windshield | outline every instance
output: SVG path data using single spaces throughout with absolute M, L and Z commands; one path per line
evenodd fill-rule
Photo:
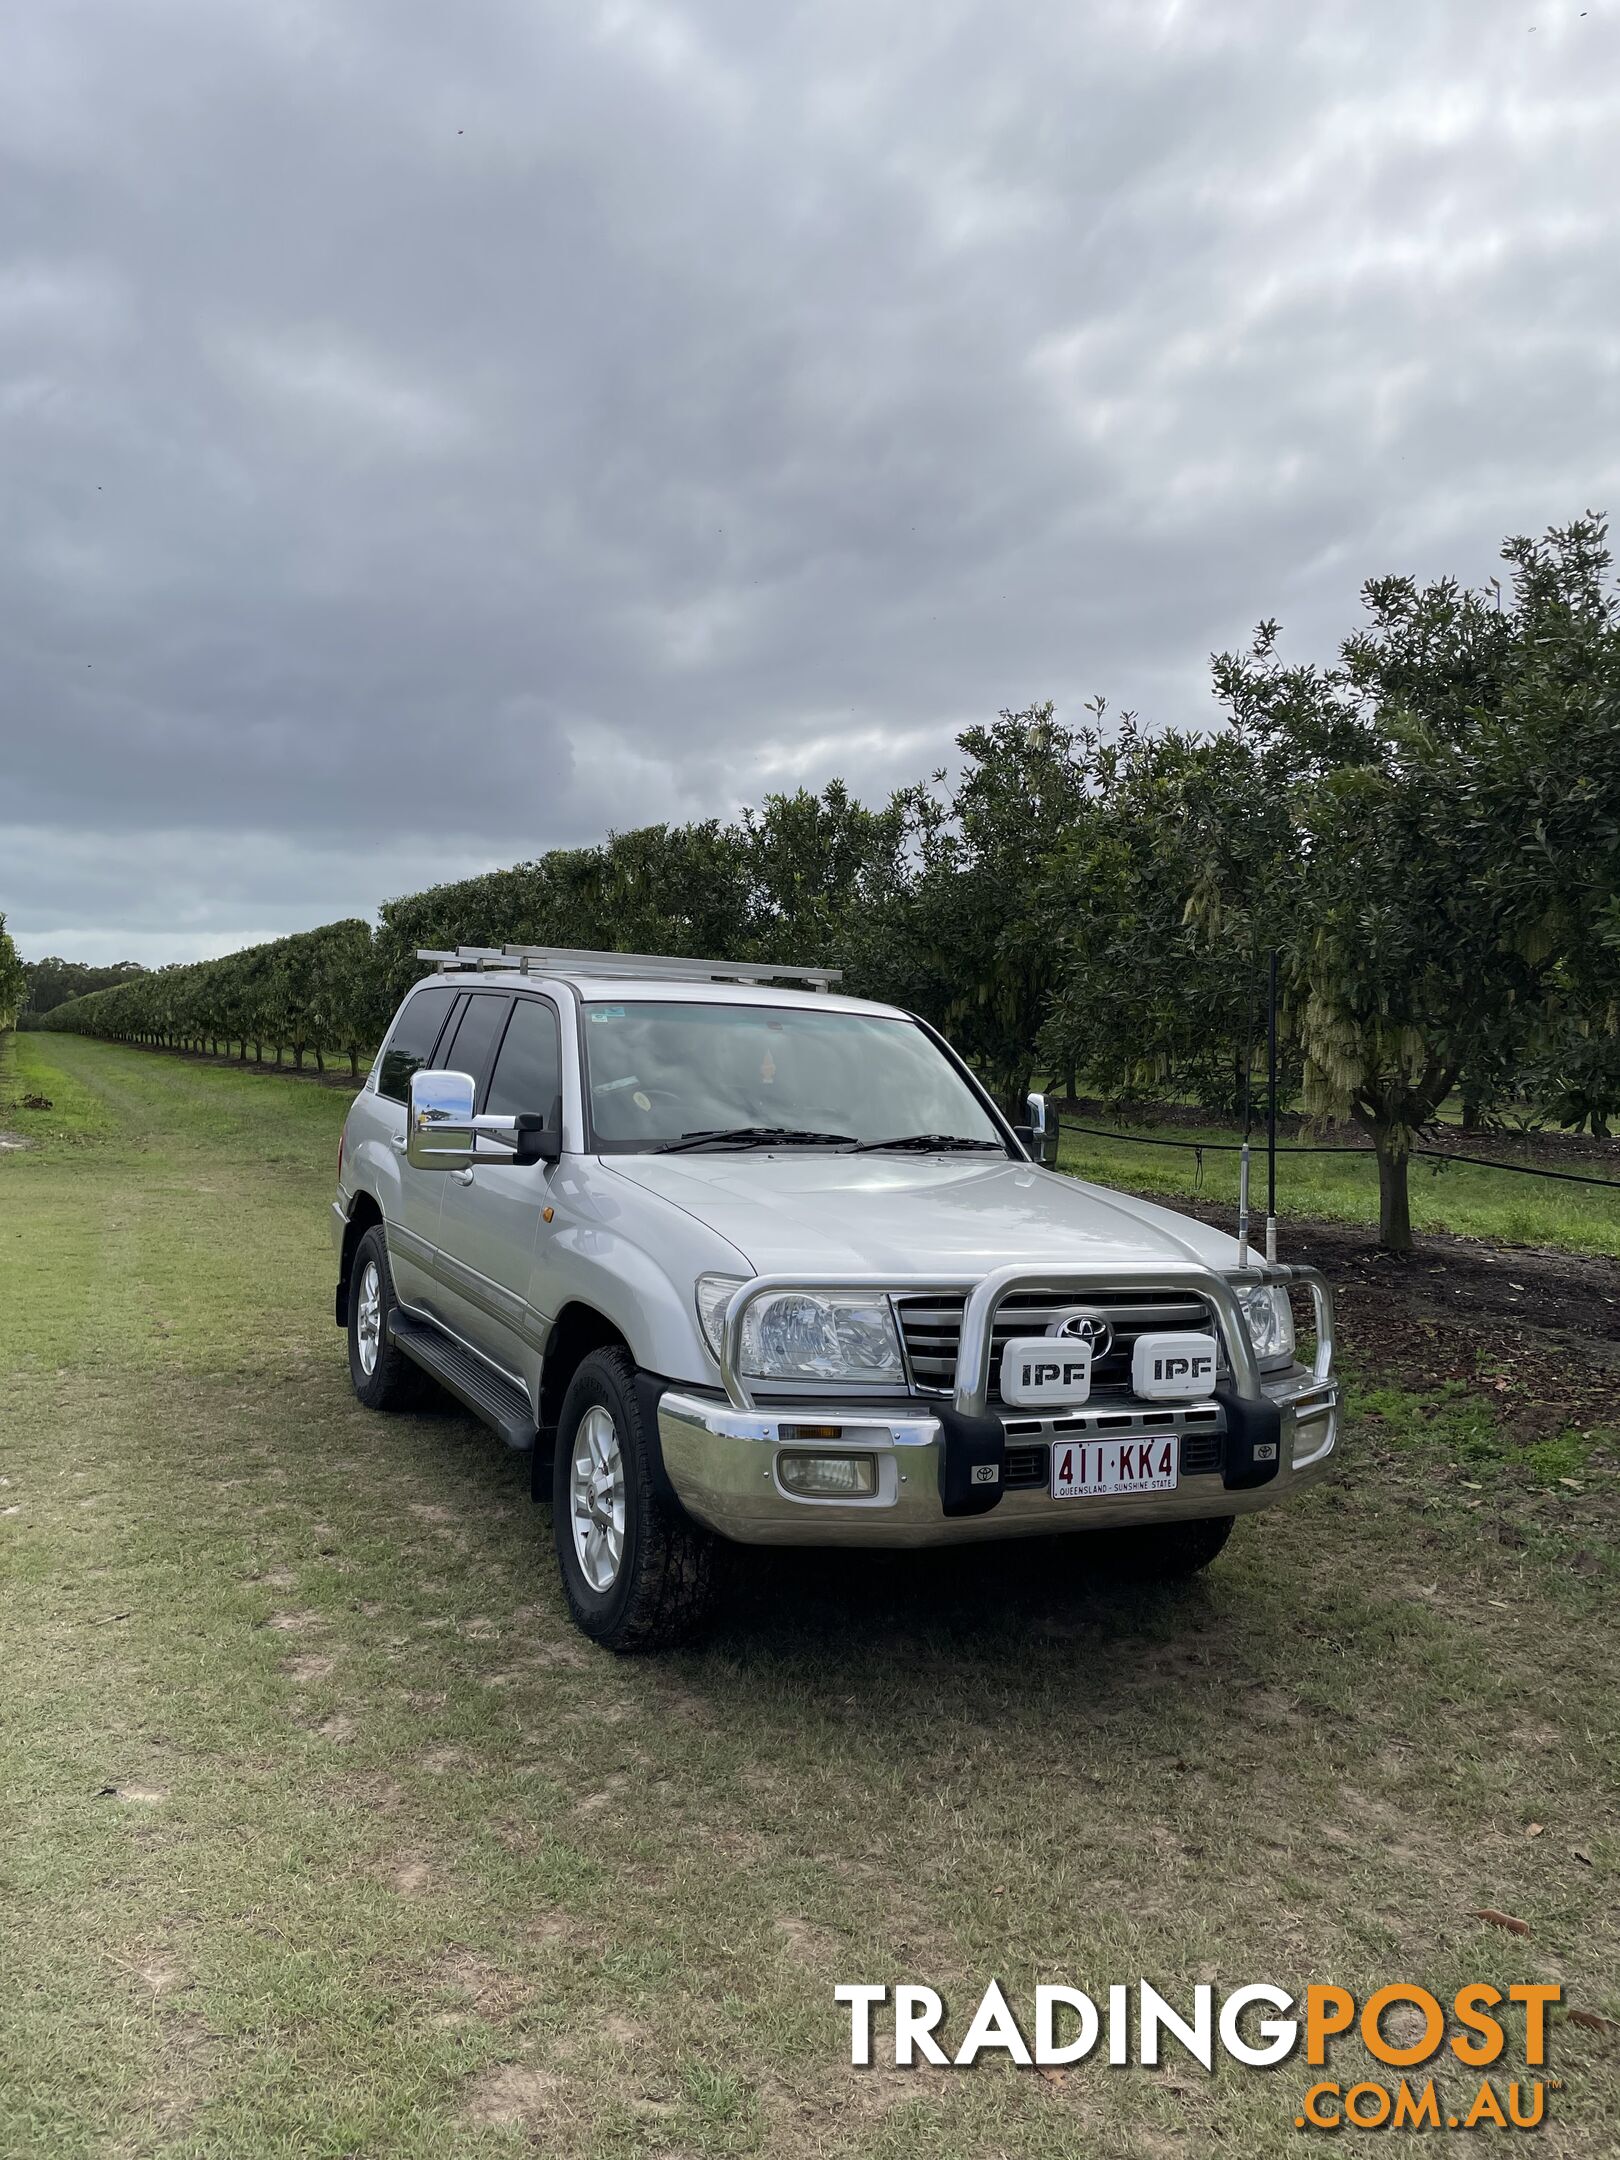
M 1005 1142 L 973 1090 L 923 1030 L 908 1020 L 829 1010 L 683 1002 L 601 1002 L 584 1003 L 586 1076 L 596 1147 L 603 1152 L 645 1152 L 709 1135 L 700 1145 L 764 1145 L 767 1130 L 802 1136 L 782 1145 L 830 1145 L 928 1137 L 1005 1148 Z

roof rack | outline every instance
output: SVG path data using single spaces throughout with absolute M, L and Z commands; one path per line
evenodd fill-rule
M 635 977 L 671 981 L 730 981 L 750 983 L 795 982 L 826 992 L 842 980 L 842 969 L 741 962 L 539 946 L 509 945 L 499 948 L 463 945 L 453 950 L 418 949 L 417 957 L 443 971 L 504 969 L 530 974 L 553 974 L 621 978 Z

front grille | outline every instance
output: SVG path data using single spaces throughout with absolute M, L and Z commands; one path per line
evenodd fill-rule
M 1050 1485 L 1050 1441 L 1008 1445 L 1004 1452 L 1003 1490 L 1048 1490 Z M 1222 1461 L 1223 1435 L 1219 1429 L 1184 1432 L 1180 1440 L 1179 1468 L 1181 1477 L 1219 1473 Z
M 1218 1473 L 1222 1467 L 1223 1435 L 1216 1431 L 1186 1432 L 1182 1438 L 1180 1452 L 1180 1472 L 1182 1476 Z
M 1006 1448 L 1002 1481 L 1004 1490 L 1047 1488 L 1050 1480 L 1050 1443 Z
M 1007 1342 L 1018 1335 L 1042 1335 L 1058 1317 L 1081 1308 L 1106 1314 L 1114 1329 L 1110 1353 L 1092 1362 L 1093 1393 L 1130 1389 L 1131 1353 L 1138 1335 L 1146 1331 L 1204 1329 L 1211 1323 L 1204 1301 L 1179 1290 L 1117 1291 L 1102 1289 L 1063 1296 L 1047 1292 L 1019 1292 L 1004 1298 L 994 1317 L 988 1401 L 999 1404 L 1000 1355 Z M 950 1393 L 954 1387 L 957 1355 L 966 1298 L 962 1293 L 900 1298 L 896 1303 L 902 1337 L 916 1387 L 923 1393 Z

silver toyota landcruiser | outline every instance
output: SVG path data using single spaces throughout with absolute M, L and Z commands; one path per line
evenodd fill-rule
M 426 1375 L 533 1459 L 535 1497 L 548 1498 L 566 1599 L 585 1634 L 619 1651 L 666 1644 L 689 1632 L 710 1599 L 716 1542 L 899 1547 L 1104 1530 L 1146 1571 L 1183 1575 L 1216 1557 L 1237 1515 L 1272 1505 L 1323 1475 L 1340 1423 L 1330 1292 L 1314 1270 L 1241 1263 L 1234 1239 L 1170 1210 L 1056 1173 L 1043 1098 L 1014 1128 L 939 1034 L 896 1008 L 832 994 L 837 972 L 514 947 L 421 954 L 436 969 L 409 992 L 343 1129 L 333 1227 L 352 1382 L 362 1404 L 388 1411 L 418 1402 Z M 1291 1289 L 1314 1307 L 1311 1364 L 1296 1361 Z

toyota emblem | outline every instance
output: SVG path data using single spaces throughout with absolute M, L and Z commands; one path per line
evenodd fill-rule
M 1113 1330 L 1110 1320 L 1102 1313 L 1092 1309 L 1079 1309 L 1062 1314 L 1051 1326 L 1047 1332 L 1059 1337 L 1085 1343 L 1090 1349 L 1094 1360 L 1100 1360 L 1107 1356 L 1113 1342 Z

